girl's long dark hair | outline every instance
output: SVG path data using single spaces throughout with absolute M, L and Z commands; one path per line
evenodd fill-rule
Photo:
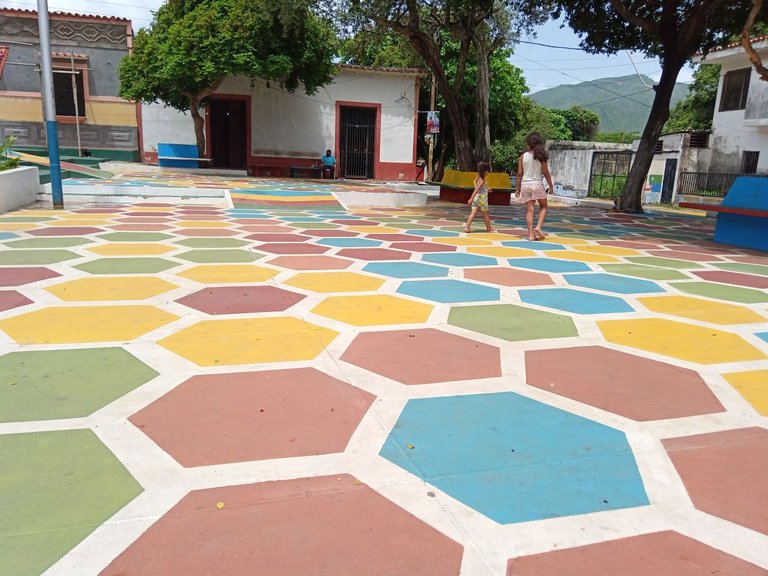
M 549 156 L 544 147 L 545 142 L 542 136 L 536 132 L 530 132 L 525 139 L 525 143 L 530 149 L 535 159 L 541 162 L 549 159 Z
M 485 179 L 486 175 L 490 170 L 490 166 L 488 162 L 482 161 L 480 161 L 477 166 L 477 171 L 478 173 L 481 178 Z

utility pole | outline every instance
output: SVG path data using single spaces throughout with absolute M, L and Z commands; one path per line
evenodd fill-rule
M 38 22 L 41 58 L 42 97 L 44 105 L 44 111 L 49 159 L 53 205 L 55 209 L 63 209 L 63 195 L 58 137 L 54 96 L 49 17 L 47 0 L 37 0 L 38 12 Z
M 436 138 L 436 134 L 429 134 L 428 160 L 427 161 L 427 180 L 432 181 L 434 176 L 433 171 L 433 164 L 434 142 Z M 434 74 L 432 74 L 431 81 L 430 106 L 430 111 L 434 112 L 436 104 L 436 83 Z

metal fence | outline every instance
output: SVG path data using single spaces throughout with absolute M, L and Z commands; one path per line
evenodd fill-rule
M 678 180 L 677 189 L 677 195 L 691 195 L 717 197 L 721 197 L 725 196 L 736 177 L 743 175 L 736 173 L 713 173 L 691 172 L 681 172 Z
M 632 152 L 593 152 L 592 160 L 588 196 L 592 197 L 609 199 L 618 197 L 622 194 L 632 159 Z

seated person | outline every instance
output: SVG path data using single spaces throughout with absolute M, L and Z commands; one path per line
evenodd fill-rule
M 327 172 L 329 179 L 334 179 L 335 171 L 335 165 L 336 161 L 329 148 L 325 153 L 325 155 L 321 157 L 321 177 L 324 179 Z

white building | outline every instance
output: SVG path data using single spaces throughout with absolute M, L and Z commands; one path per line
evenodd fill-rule
M 292 168 L 314 166 L 326 150 L 330 149 L 337 158 L 337 171 L 344 177 L 395 180 L 415 180 L 418 174 L 416 148 L 420 70 L 339 65 L 339 73 L 331 84 L 320 88 L 314 95 L 307 96 L 300 87 L 295 93 L 287 92 L 274 83 L 242 77 L 227 78 L 210 98 L 205 110 L 206 130 L 206 156 L 212 159 L 211 166 L 248 170 L 249 174 L 280 176 L 289 174 Z M 141 106 L 141 135 L 142 157 L 145 162 L 157 162 L 157 143 L 195 144 L 194 128 L 191 116 L 156 103 Z
M 712 127 L 710 146 L 712 150 L 709 168 L 710 173 L 749 173 L 768 174 L 768 82 L 761 80 L 740 43 L 736 43 L 711 51 L 701 62 L 709 64 L 717 64 L 721 66 L 720 80 Z M 753 46 L 764 62 L 768 65 L 768 35 L 752 39 Z

